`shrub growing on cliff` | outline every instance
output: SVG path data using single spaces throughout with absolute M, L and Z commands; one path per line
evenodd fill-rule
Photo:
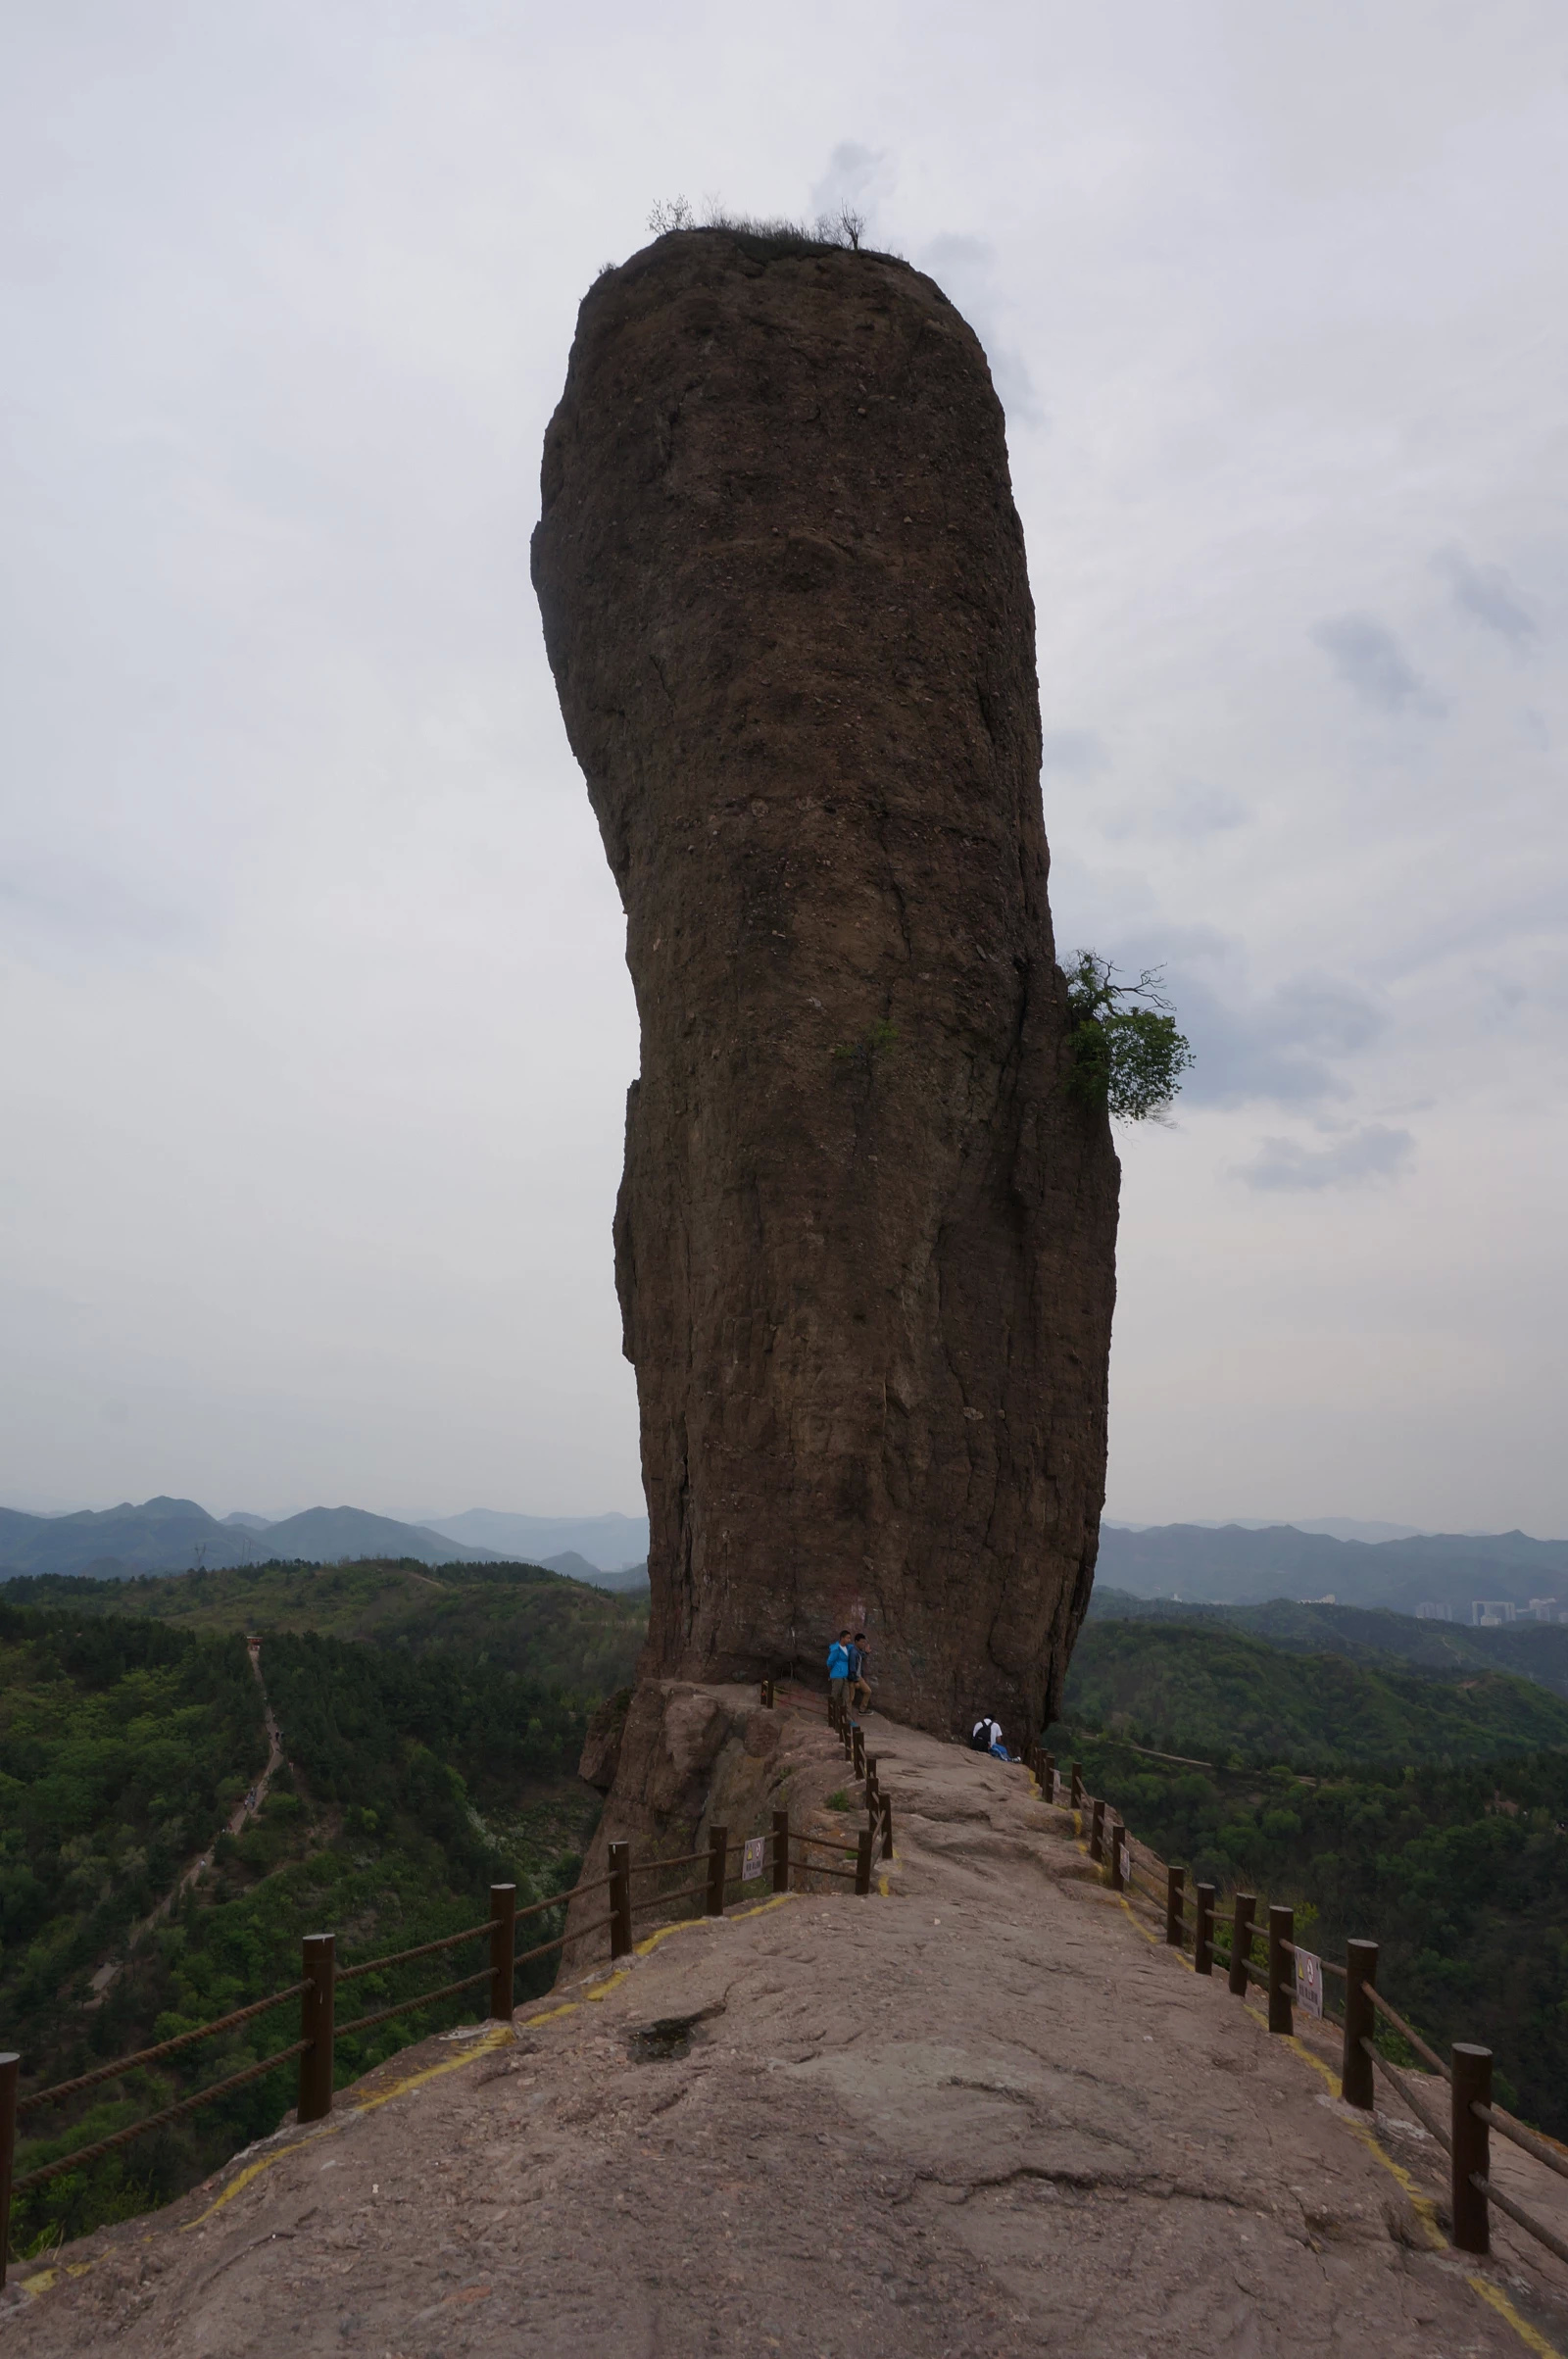
M 808 223 L 787 219 L 763 219 L 731 212 L 716 199 L 709 199 L 701 222 L 684 195 L 672 199 L 657 201 L 650 210 L 647 223 L 657 236 L 700 228 L 724 231 L 734 236 L 753 259 L 761 260 L 846 249 L 860 252 L 865 219 L 846 203 Z
M 1134 984 L 1115 984 L 1113 964 L 1091 951 L 1080 951 L 1067 973 L 1073 1065 L 1069 1083 L 1070 1093 L 1087 1105 L 1105 1107 L 1114 1118 L 1129 1120 L 1158 1119 L 1167 1113 L 1182 1077 L 1195 1061 L 1190 1044 L 1177 1028 L 1169 1004 L 1159 987 L 1159 969 L 1145 969 Z

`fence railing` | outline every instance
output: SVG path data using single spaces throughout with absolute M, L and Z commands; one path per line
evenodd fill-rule
M 1568 2153 L 1492 2102 L 1493 2051 L 1470 2042 L 1453 2042 L 1446 2063 L 1377 1988 L 1378 1942 L 1348 1939 L 1344 1965 L 1296 1944 L 1293 1907 L 1269 1905 L 1266 1930 L 1256 1925 L 1256 1895 L 1234 1893 L 1229 1924 L 1217 1920 L 1217 1888 L 1196 1883 L 1189 1902 L 1183 1867 L 1156 1861 L 1162 1875 L 1152 1878 L 1134 1853 L 1126 1828 L 1103 1798 L 1086 1794 L 1079 1762 L 1062 1779 L 1054 1755 L 1032 1745 L 1023 1756 L 1050 1801 L 1076 1811 L 1087 1828 L 1090 1859 L 1104 1869 L 1109 1888 L 1163 1914 L 1164 1942 L 1185 1949 L 1191 1942 L 1194 1971 L 1205 1977 L 1224 1966 L 1231 1993 L 1245 1997 L 1253 1987 L 1265 1993 L 1269 2033 L 1292 2037 L 1297 2006 L 1332 2022 L 1325 2000 L 1325 1977 L 1344 1984 L 1341 2093 L 1345 2102 L 1366 2113 L 1375 2111 L 1376 2077 L 1382 2076 L 1448 2157 L 1452 2242 L 1459 2251 L 1483 2255 L 1491 2251 L 1490 2204 L 1568 2264 L 1568 2243 L 1493 2184 L 1489 2138 L 1494 2130 L 1560 2177 L 1568 2180 Z M 1376 2043 L 1376 2021 L 1380 2015 L 1449 2087 L 1446 2121 Z M 1267 1963 L 1258 1965 L 1253 1950 L 1262 1941 Z
M 892 1853 L 892 1804 L 876 1787 L 874 1759 L 868 1765 L 869 1821 L 853 1843 L 793 1828 L 788 1809 L 775 1811 L 765 1833 L 732 1842 L 727 1827 L 713 1826 L 704 1848 L 675 1858 L 633 1861 L 629 1843 L 611 1843 L 609 1873 L 518 1909 L 514 1884 L 492 1885 L 486 1920 L 432 1941 L 346 1966 L 337 1962 L 335 1936 L 329 1933 L 303 1937 L 300 1981 L 200 2027 L 50 2087 L 19 2093 L 21 2054 L 0 2053 L 0 2288 L 5 2285 L 12 2200 L 298 2059 L 297 2120 L 303 2124 L 324 2119 L 332 2110 L 335 2040 L 487 1984 L 490 2019 L 512 2019 L 517 1967 L 608 1931 L 611 1961 L 629 1955 L 634 1946 L 634 1918 L 700 1896 L 706 1917 L 723 1917 L 732 1888 L 767 1879 L 774 1893 L 787 1892 L 808 1875 L 851 1881 L 858 1895 L 869 1895 L 878 1839 L 883 1858 Z M 222 2034 L 297 1997 L 301 2001 L 300 2037 L 261 2060 L 120 2130 L 14 2178 L 18 2120 Z M 337 1992 L 345 1985 L 479 1941 L 488 1943 L 488 1959 L 478 1970 L 369 2012 L 338 2019 Z M 607 1912 L 588 1923 L 517 1951 L 517 1929 L 541 1914 L 606 1892 Z M 636 1896 L 633 1879 L 701 1864 L 706 1872 L 690 1885 Z M 814 1852 L 854 1859 L 853 1867 L 815 1858 Z

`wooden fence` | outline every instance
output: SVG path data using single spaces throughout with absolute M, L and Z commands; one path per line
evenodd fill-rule
M 458 1933 L 380 1957 L 341 1966 L 332 1933 L 304 1937 L 298 1982 L 190 2031 L 53 2086 L 20 2093 L 21 2054 L 0 2053 L 0 2287 L 5 2285 L 12 2198 L 82 2166 L 298 2059 L 297 2121 L 320 2121 L 332 2110 L 335 2040 L 487 1984 L 489 2018 L 508 2022 L 514 2013 L 515 1968 L 607 1932 L 612 1962 L 634 1948 L 634 1920 L 687 1898 L 702 1898 L 706 1917 L 724 1916 L 732 1888 L 766 1878 L 775 1893 L 787 1892 L 809 1875 L 850 1881 L 857 1894 L 869 1895 L 878 1838 L 884 1858 L 892 1852 L 892 1804 L 876 1784 L 874 1759 L 858 1773 L 867 1777 L 868 1823 L 853 1843 L 793 1829 L 788 1810 L 774 1811 L 769 1830 L 751 1839 L 755 1874 L 745 1877 L 748 1838 L 731 1842 L 726 1826 L 713 1826 L 703 1849 L 676 1858 L 634 1861 L 628 1843 L 610 1844 L 608 1873 L 562 1894 L 517 1909 L 514 1885 L 492 1885 L 488 1918 Z M 264 2058 L 168 2107 L 14 2179 L 18 2117 L 59 2105 L 93 2088 L 161 2061 L 297 1998 L 301 2007 L 299 2037 Z M 358 1980 L 475 1942 L 488 1945 L 487 1961 L 475 1971 L 374 2011 L 337 2020 L 337 1991 Z M 533 1917 L 603 1892 L 607 1912 L 590 1923 L 517 1952 L 517 1928 Z M 705 1873 L 687 1886 L 636 1894 L 635 1880 L 701 1864 Z M 865 1763 L 858 1730 L 845 1750 Z
M 1133 1853 L 1126 1830 L 1105 1800 L 1085 1794 L 1080 1763 L 1063 1780 L 1053 1755 L 1033 1746 L 1024 1755 L 1047 1799 L 1075 1811 L 1087 1832 L 1090 1860 L 1103 1869 L 1109 1889 L 1161 1914 L 1166 1944 L 1191 1950 L 1195 1972 L 1206 1976 L 1223 1966 L 1231 1993 L 1244 1997 L 1251 1987 L 1264 1992 L 1270 2034 L 1293 2035 L 1296 2005 L 1304 1992 L 1329 2022 L 1324 1978 L 1344 1986 L 1341 2091 L 1345 2102 L 1367 2113 L 1375 2109 L 1375 2076 L 1382 2076 L 1449 2158 L 1451 2235 L 1457 2250 L 1480 2255 L 1490 2252 L 1490 2204 L 1568 2264 L 1568 2243 L 1504 2193 L 1491 2180 L 1490 2137 L 1495 2131 L 1563 2179 L 1568 2179 L 1568 2154 L 1492 2101 L 1493 2051 L 1468 2042 L 1454 2042 L 1446 2062 L 1377 1990 L 1378 1943 L 1351 1938 L 1344 1965 L 1297 1946 L 1293 1907 L 1269 1905 L 1266 1930 L 1256 1925 L 1256 1896 L 1234 1893 L 1228 1923 L 1219 1918 L 1217 1888 L 1197 1883 L 1189 1896 L 1184 1868 L 1156 1861 L 1163 1876 L 1151 1879 Z M 1446 2122 L 1375 2043 L 1377 2017 L 1382 2017 L 1449 2087 Z M 1253 1953 L 1261 1941 L 1267 1957 L 1261 1966 Z

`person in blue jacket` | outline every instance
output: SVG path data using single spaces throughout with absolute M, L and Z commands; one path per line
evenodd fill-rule
M 834 1701 L 843 1704 L 846 1700 L 851 1681 L 850 1633 L 846 1627 L 829 1647 L 827 1655 L 827 1667 L 830 1695 Z

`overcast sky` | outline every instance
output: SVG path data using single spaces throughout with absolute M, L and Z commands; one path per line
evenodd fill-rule
M 643 243 L 656 198 L 798 214 L 850 194 L 885 243 L 932 271 L 982 332 L 1004 402 L 1037 609 L 1057 941 L 1165 967 L 1200 1058 L 1172 1127 L 1126 1137 L 1108 1511 L 1127 1518 L 1356 1514 L 1429 1526 L 1568 1532 L 1563 1411 L 1566 889 L 1568 24 L 1559 0 L 1051 0 L 549 9 L 513 0 L 264 0 L 250 8 L 36 0 L 6 11 L 0 99 L 4 336 L 0 1499 L 51 1509 L 169 1491 L 265 1513 L 339 1499 L 392 1512 L 640 1509 L 633 1382 L 619 1354 L 609 1231 L 637 1039 L 617 901 L 554 700 L 526 569 L 541 447 L 585 284 Z

